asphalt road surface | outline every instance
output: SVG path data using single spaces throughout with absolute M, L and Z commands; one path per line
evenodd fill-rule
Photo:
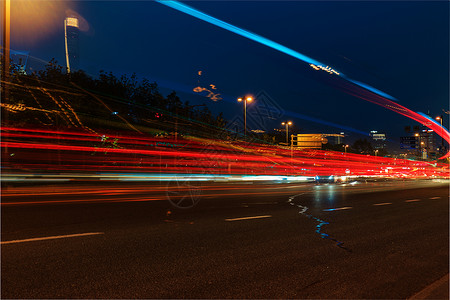
M 2 188 L 1 298 L 8 298 L 349 298 L 406 299 L 449 273 L 449 182 L 437 180 L 421 181 L 373 182 L 340 185 L 328 184 L 207 184 L 172 188 L 142 183 L 95 183 L 47 186 L 10 186 Z M 194 209 L 174 210 L 166 197 L 180 204 L 186 191 L 201 200 Z

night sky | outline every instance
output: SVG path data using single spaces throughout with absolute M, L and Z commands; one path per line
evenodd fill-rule
M 279 109 L 273 121 L 254 125 L 252 129 L 271 130 L 287 119 L 291 120 L 301 129 L 300 133 L 337 133 L 344 131 L 354 138 L 363 137 L 355 131 L 368 133 L 371 129 L 386 132 L 389 139 L 397 145 L 406 125 L 419 125 L 414 121 L 366 101 L 347 94 L 318 77 L 307 64 L 287 55 L 155 2 L 149 1 L 82 1 L 64 3 L 66 7 L 55 10 L 53 28 L 44 36 L 29 41 L 12 25 L 12 49 L 30 51 L 30 65 L 55 58 L 64 66 L 64 9 L 71 8 L 86 19 L 90 29 L 80 33 L 80 67 L 96 77 L 99 70 L 111 71 L 118 75 L 135 73 L 158 83 L 164 95 L 175 89 L 183 101 L 188 100 L 191 104 L 206 103 L 215 112 L 223 111 L 229 120 L 242 115 L 242 106 L 234 100 L 239 96 L 264 91 Z M 376 88 L 398 99 L 398 103 L 417 112 L 429 112 L 433 118 L 449 108 L 449 5 L 448 1 L 432 2 L 351 1 L 347 2 L 301 1 L 265 2 L 253 1 L 198 1 L 184 3 L 217 18 L 272 40 L 335 68 L 352 78 Z M 223 99 L 216 102 L 191 90 L 198 85 L 208 88 L 212 84 Z M 301 118 L 298 114 L 354 128 L 354 132 Z M 21 14 L 13 9 L 13 18 Z

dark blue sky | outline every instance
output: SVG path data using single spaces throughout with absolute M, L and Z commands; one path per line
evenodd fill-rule
M 80 35 L 80 64 L 89 74 L 96 75 L 100 69 L 120 74 L 133 72 L 158 82 L 166 93 L 173 89 L 179 92 L 182 99 L 195 103 L 207 103 L 215 111 L 224 111 L 229 119 L 242 114 L 242 107 L 233 101 L 236 97 L 249 93 L 256 94 L 263 89 L 281 108 L 285 114 L 266 127 L 272 127 L 287 118 L 291 119 L 305 132 L 334 132 L 347 131 L 292 117 L 292 112 L 352 127 L 364 132 L 372 130 L 385 131 L 394 142 L 403 134 L 404 125 L 417 125 L 407 118 L 333 88 L 326 83 L 311 75 L 311 69 L 307 64 L 262 45 L 152 1 L 81 1 L 70 3 L 71 7 L 87 20 L 91 30 Z M 284 1 L 280 2 L 258 1 L 197 1 L 185 3 L 217 18 L 270 39 L 335 68 L 354 79 L 368 84 L 397 98 L 400 104 L 415 111 L 428 112 L 434 117 L 449 107 L 449 2 L 340 1 L 328 2 Z M 54 57 L 62 64 L 64 63 L 63 14 L 59 28 L 50 35 L 33 44 L 17 43 L 17 50 L 29 50 L 30 55 L 47 61 Z M 193 93 L 183 93 L 197 86 L 198 70 L 202 70 L 201 85 L 207 87 L 213 83 L 224 99 L 217 103 Z M 16 48 L 13 37 L 12 48 Z

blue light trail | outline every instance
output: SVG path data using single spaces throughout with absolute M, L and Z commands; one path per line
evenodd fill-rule
M 309 64 L 312 64 L 324 68 L 329 68 L 329 66 L 313 59 L 296 51 L 271 40 L 254 33 L 253 33 L 211 16 L 196 9 L 177 1 L 165 0 L 154 0 L 157 2 L 194 17 L 237 34 L 281 52 L 291 56 Z M 383 97 L 385 97 L 391 100 L 398 101 L 395 98 L 385 93 L 366 84 L 350 79 L 341 72 L 337 71 L 342 78 L 358 86 L 368 90 Z
M 213 17 L 196 9 L 177 1 L 167 0 L 154 0 L 157 2 L 189 15 L 247 38 L 254 41 L 291 56 L 309 64 L 312 67 L 317 70 L 317 68 L 331 74 L 331 76 L 338 76 L 345 80 L 374 94 L 382 97 L 384 101 L 398 101 L 395 98 L 383 92 L 368 85 L 349 78 L 341 72 L 330 67 L 298 52 L 273 41 Z M 389 107 L 379 99 L 369 99 L 356 95 L 358 97 L 385 107 L 395 111 L 416 121 L 432 129 L 445 140 L 450 143 L 450 132 L 435 122 L 429 122 L 430 118 L 421 115 L 403 107 L 399 111 L 398 103 L 396 107 L 389 103 Z M 445 155 L 439 159 L 450 157 L 450 151 Z
M 432 122 L 443 129 L 443 130 L 447 130 L 446 129 L 443 125 L 442 128 L 439 122 L 437 122 L 437 121 L 426 114 L 421 112 L 416 112 L 420 115 Z

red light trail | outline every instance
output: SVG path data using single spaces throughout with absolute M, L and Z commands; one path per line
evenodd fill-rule
M 227 175 L 260 176 L 302 176 L 306 177 L 325 176 L 371 176 L 413 178 L 434 176 L 439 177 L 448 177 L 449 169 L 447 165 L 427 162 L 329 151 L 311 150 L 291 150 L 269 145 L 234 143 L 216 140 L 186 139 L 171 140 L 166 138 L 98 135 L 87 133 L 40 130 L 36 129 L 2 128 L 1 148 L 8 148 L 8 155 L 4 155 L 2 159 L 4 174 L 9 172 L 16 173 L 26 169 L 30 172 L 52 172 L 56 173 L 85 172 L 91 173 L 110 172 L 145 174 Z M 116 143 L 105 143 L 105 138 Z

